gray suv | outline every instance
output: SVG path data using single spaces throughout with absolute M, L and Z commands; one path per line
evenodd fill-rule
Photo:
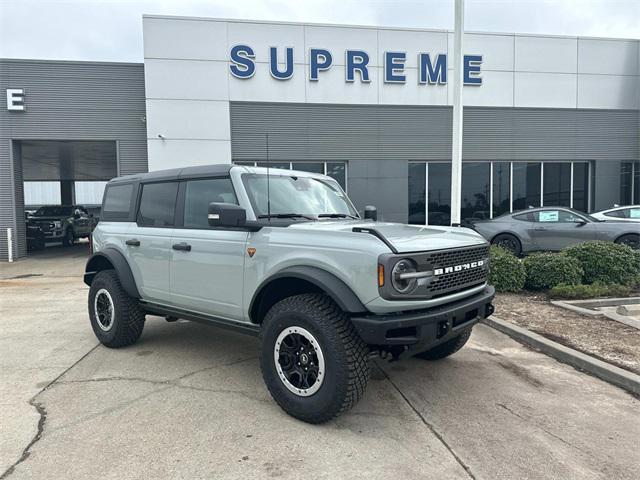
M 155 172 L 113 179 L 106 187 L 100 221 L 92 236 L 93 253 L 86 266 L 84 281 L 90 287 L 88 303 L 91 325 L 98 339 L 107 347 L 121 347 L 135 343 L 142 333 L 146 314 L 163 316 L 170 321 L 179 318 L 221 326 L 261 337 L 260 363 L 264 380 L 275 401 L 290 415 L 310 423 L 323 423 L 351 408 L 362 396 L 369 378 L 369 357 L 376 354 L 389 358 L 415 356 L 429 360 L 444 358 L 460 349 L 467 342 L 474 324 L 493 312 L 494 289 L 488 285 L 488 242 L 475 232 L 465 228 L 412 226 L 362 219 L 335 179 L 312 173 L 228 165 L 213 165 Z M 375 217 L 375 211 L 368 208 L 366 217 Z

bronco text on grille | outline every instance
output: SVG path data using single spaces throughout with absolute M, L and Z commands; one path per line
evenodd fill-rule
M 433 280 L 427 285 L 427 291 L 434 297 L 457 292 L 486 282 L 488 275 L 489 259 L 489 247 L 484 245 L 479 247 L 445 250 L 427 254 L 426 262 L 433 268 L 434 274 Z

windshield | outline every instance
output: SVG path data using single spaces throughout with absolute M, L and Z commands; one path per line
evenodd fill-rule
M 357 213 L 336 181 L 293 175 L 269 175 L 269 185 L 267 189 L 267 174 L 243 174 L 242 179 L 253 208 L 257 217 L 266 215 L 293 214 L 312 216 L 331 214 L 350 216 L 357 216 Z M 270 203 L 270 213 L 267 204 L 267 195 L 269 195 Z
M 72 207 L 64 206 L 42 206 L 36 210 L 33 214 L 33 216 L 61 216 L 59 217 L 67 216 L 71 216 Z

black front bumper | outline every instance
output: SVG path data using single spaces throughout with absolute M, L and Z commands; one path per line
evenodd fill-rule
M 403 312 L 398 314 L 355 316 L 350 318 L 364 342 L 371 346 L 400 347 L 412 352 L 418 352 L 427 350 L 454 337 L 462 330 L 491 315 L 494 310 L 492 303 L 496 290 L 491 286 L 487 286 L 482 292 L 455 302 L 424 310 Z

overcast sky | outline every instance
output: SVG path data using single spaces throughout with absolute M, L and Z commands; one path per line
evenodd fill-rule
M 102 0 L 0 0 L 0 57 L 116 61 L 143 61 L 141 15 L 156 14 L 248 19 L 447 29 L 453 29 L 453 0 L 182 0 Z M 640 0 L 466 0 L 465 29 L 471 31 L 531 33 L 629 38 L 640 39 Z

